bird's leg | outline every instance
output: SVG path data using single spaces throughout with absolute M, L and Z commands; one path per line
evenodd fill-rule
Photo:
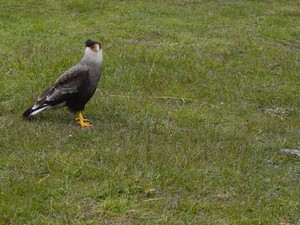
M 77 118 L 75 118 L 77 124 L 78 124 L 82 127 L 88 127 L 92 126 L 92 124 L 88 122 L 88 120 L 84 118 L 83 117 L 82 113 L 81 111 L 77 113 Z

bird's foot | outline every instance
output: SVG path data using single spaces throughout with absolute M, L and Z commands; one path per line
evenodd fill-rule
M 85 118 L 82 118 L 82 121 L 85 122 L 89 122 L 89 120 Z M 76 123 L 78 123 L 80 120 L 80 118 L 78 117 L 75 118 Z
M 88 119 L 83 118 L 83 116 L 81 112 L 79 112 L 78 115 L 79 116 L 75 118 L 76 123 L 80 125 L 83 129 L 85 127 L 89 127 L 93 126 L 88 120 Z
M 86 127 L 90 127 L 94 125 L 88 122 L 80 121 L 75 122 L 80 125 L 82 128 Z

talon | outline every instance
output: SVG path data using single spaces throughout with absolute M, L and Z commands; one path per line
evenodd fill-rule
M 89 122 L 89 120 L 84 118 L 83 117 L 83 122 Z M 77 122 L 80 121 L 80 118 L 76 117 L 78 118 L 75 118 L 76 123 Z
M 93 125 L 87 121 L 89 120 L 84 118 L 83 117 L 83 116 L 81 112 L 78 112 L 77 116 L 79 116 L 75 118 L 77 124 L 79 124 L 82 128 L 86 127 L 90 127 Z
M 78 124 L 83 128 L 85 127 L 89 127 L 94 126 L 92 124 L 87 122 L 88 123 L 82 122 L 75 122 Z

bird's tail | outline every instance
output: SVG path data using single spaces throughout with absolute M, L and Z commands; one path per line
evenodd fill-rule
M 45 105 L 34 105 L 29 108 L 23 113 L 23 117 L 26 119 L 28 119 L 33 118 L 31 117 L 49 108 L 50 107 L 52 106 L 48 105 L 44 104 Z
M 23 114 L 23 116 L 25 119 L 29 119 L 33 116 L 47 109 L 51 108 L 51 106 L 45 101 L 47 100 L 46 98 L 48 94 L 52 91 L 52 88 L 47 88 L 38 98 L 37 102 L 32 106 L 26 110 Z

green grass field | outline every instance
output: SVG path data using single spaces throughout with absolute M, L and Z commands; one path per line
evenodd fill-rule
M 300 100 L 299 96 L 300 74 L 299 58 L 300 48 L 300 3 L 296 1 L 254 0 L 210 1 L 206 0 L 130 1 L 105 0 L 99 1 L 80 0 L 74 1 L 0 0 L 0 161 L 0 224 L 204 224 L 300 224 L 300 159 L 278 154 L 279 150 L 285 148 L 300 149 Z M 32 104 L 43 90 L 48 87 L 64 72 L 79 61 L 83 55 L 85 41 L 90 38 L 102 42 L 104 57 L 102 76 L 96 93 L 86 107 L 84 114 L 94 123 L 95 127 L 82 129 L 75 124 L 75 116 L 66 109 L 43 112 L 32 121 L 24 121 L 21 116 L 24 110 Z

